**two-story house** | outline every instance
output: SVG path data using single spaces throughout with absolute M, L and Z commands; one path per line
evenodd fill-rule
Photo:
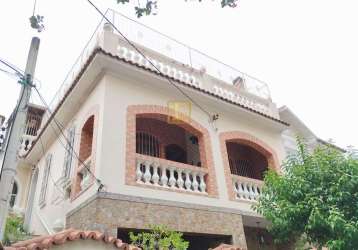
M 181 43 L 124 17 L 113 11 L 107 11 L 112 20 L 134 44 L 141 54 L 108 24 L 101 25 L 79 58 L 52 106 L 53 110 L 47 112 L 42 108 L 34 106 L 30 113 L 22 150 L 23 159 L 19 162 L 17 182 L 21 179 L 21 201 L 13 201 L 24 210 L 26 228 L 36 234 L 49 234 L 68 227 L 106 231 L 125 240 L 129 231 L 146 230 L 150 224 L 164 224 L 175 230 L 182 232 L 191 244 L 191 249 L 207 249 L 223 243 L 232 243 L 246 249 L 259 249 L 260 245 L 265 245 L 266 249 L 276 249 L 265 229 L 268 223 L 251 208 L 260 195 L 263 173 L 270 168 L 278 172 L 287 150 L 283 136 L 289 125 L 279 116 L 283 111 L 278 109 L 272 101 L 266 84 Z

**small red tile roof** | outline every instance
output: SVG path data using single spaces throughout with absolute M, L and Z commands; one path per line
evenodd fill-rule
M 23 241 L 18 242 L 9 247 L 5 247 L 4 250 L 46 250 L 51 248 L 52 246 L 66 244 L 66 242 L 80 240 L 93 240 L 102 242 L 105 244 L 112 244 L 116 248 L 124 250 L 140 250 L 137 247 L 124 243 L 119 239 L 97 231 L 84 231 L 73 229 L 71 228 L 52 235 L 41 236 L 31 239 Z

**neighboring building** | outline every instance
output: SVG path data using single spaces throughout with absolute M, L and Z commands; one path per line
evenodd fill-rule
M 285 150 L 287 154 L 291 154 L 297 152 L 297 136 L 306 144 L 308 149 L 312 150 L 320 145 L 324 145 L 333 147 L 343 152 L 347 151 L 346 150 L 336 146 L 333 144 L 319 138 L 286 106 L 284 106 L 279 108 L 280 118 L 291 125 L 282 133 L 282 137 Z
M 265 229 L 267 222 L 251 208 L 261 193 L 263 172 L 269 168 L 280 172 L 280 164 L 290 150 L 291 137 L 298 131 L 306 133 L 309 138 L 312 134 L 306 127 L 299 124 L 292 131 L 288 127 L 291 117 L 287 110 L 278 110 L 270 97 L 267 85 L 150 29 L 110 11 L 108 15 L 123 27 L 132 27 L 124 32 L 160 70 L 161 74 L 107 25 L 98 31 L 83 52 L 52 106 L 53 114 L 44 115 L 46 110 L 38 106 L 31 106 L 20 154 L 24 157 L 19 163 L 16 180 L 17 190 L 14 204 L 24 213 L 26 229 L 35 234 L 49 234 L 71 227 L 87 230 L 97 230 L 109 232 L 125 241 L 128 231 L 147 229 L 149 224 L 164 224 L 175 230 L 183 232 L 186 239 L 190 240 L 192 249 L 203 249 L 214 248 L 221 243 L 232 244 L 244 249 L 257 249 L 264 244 L 266 249 L 276 249 Z M 186 92 L 195 103 L 187 99 L 172 84 Z M 210 117 L 219 114 L 218 119 Z

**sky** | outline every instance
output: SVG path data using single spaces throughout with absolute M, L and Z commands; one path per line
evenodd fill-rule
M 356 12 L 358 5 L 357 0 L 270 0 L 240 0 L 237 8 L 220 8 L 220 0 L 203 2 L 178 0 L 158 0 L 158 15 L 140 18 L 139 21 L 184 43 L 268 83 L 273 100 L 278 106 L 286 105 L 318 136 L 323 139 L 332 139 L 341 147 L 352 145 L 358 148 L 358 97 L 358 76 L 357 72 L 358 56 L 358 16 Z M 38 0 L 35 13 L 45 16 L 45 31 L 38 33 L 30 28 L 28 18 L 32 15 L 34 1 L 14 0 L 0 3 L 0 57 L 24 70 L 31 37 L 35 35 L 40 37 L 41 42 L 35 77 L 40 80 L 40 90 L 47 100 L 50 100 L 63 81 L 67 73 L 93 32 L 101 17 L 86 0 L 63 0 L 53 1 Z M 0 113 L 8 118 L 16 103 L 20 87 L 12 77 L 0 72 Z M 134 19 L 133 3 L 125 6 L 116 3 L 116 0 L 92 0 L 102 11 L 112 8 Z M 0 69 L 7 69 L 1 65 Z

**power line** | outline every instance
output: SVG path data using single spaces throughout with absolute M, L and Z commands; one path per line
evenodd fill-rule
M 8 130 L 9 135 L 8 135 L 5 143 L 6 143 L 4 154 L 3 160 L 4 158 L 5 159 L 8 151 L 9 143 L 10 140 L 12 135 L 13 130 L 12 130 L 14 122 L 12 122 L 10 126 L 9 131 Z M 27 90 L 23 89 L 21 95 L 20 99 L 19 99 L 14 112 L 13 115 L 13 117 L 16 117 L 19 110 L 20 105 L 22 98 L 23 98 L 26 91 Z M 1 181 L 2 173 L 4 166 L 5 160 L 4 160 L 2 162 L 0 175 L 0 179 Z
M 127 43 L 133 47 L 136 51 L 158 71 L 158 73 L 163 74 L 157 66 L 150 60 L 146 56 L 141 50 L 137 48 L 135 44 L 134 44 L 117 28 L 99 9 L 91 0 L 87 0 L 88 3 L 93 6 L 100 15 L 125 39 Z M 209 112 L 206 110 L 190 96 L 186 93 L 178 86 L 172 81 L 168 78 L 166 78 L 168 82 L 184 95 L 187 98 L 202 111 L 207 114 L 210 120 L 213 120 L 215 115 L 214 116 Z
M 84 161 L 82 161 L 76 152 L 68 139 L 64 133 L 62 127 L 64 127 L 56 118 L 52 111 L 50 109 L 43 97 L 39 91 L 36 87 L 34 87 L 40 99 L 50 114 L 49 115 L 49 119 L 51 119 L 51 116 L 61 134 L 70 148 L 68 150 L 61 140 L 59 140 L 61 144 L 67 152 L 75 156 L 75 157 L 86 169 L 92 176 L 96 181 L 99 186 L 98 190 L 101 190 L 104 186 L 101 181 L 95 175 L 87 165 Z M 60 135 L 56 133 L 56 130 L 50 122 L 50 125 L 53 129 L 55 133 L 56 137 L 60 137 Z

